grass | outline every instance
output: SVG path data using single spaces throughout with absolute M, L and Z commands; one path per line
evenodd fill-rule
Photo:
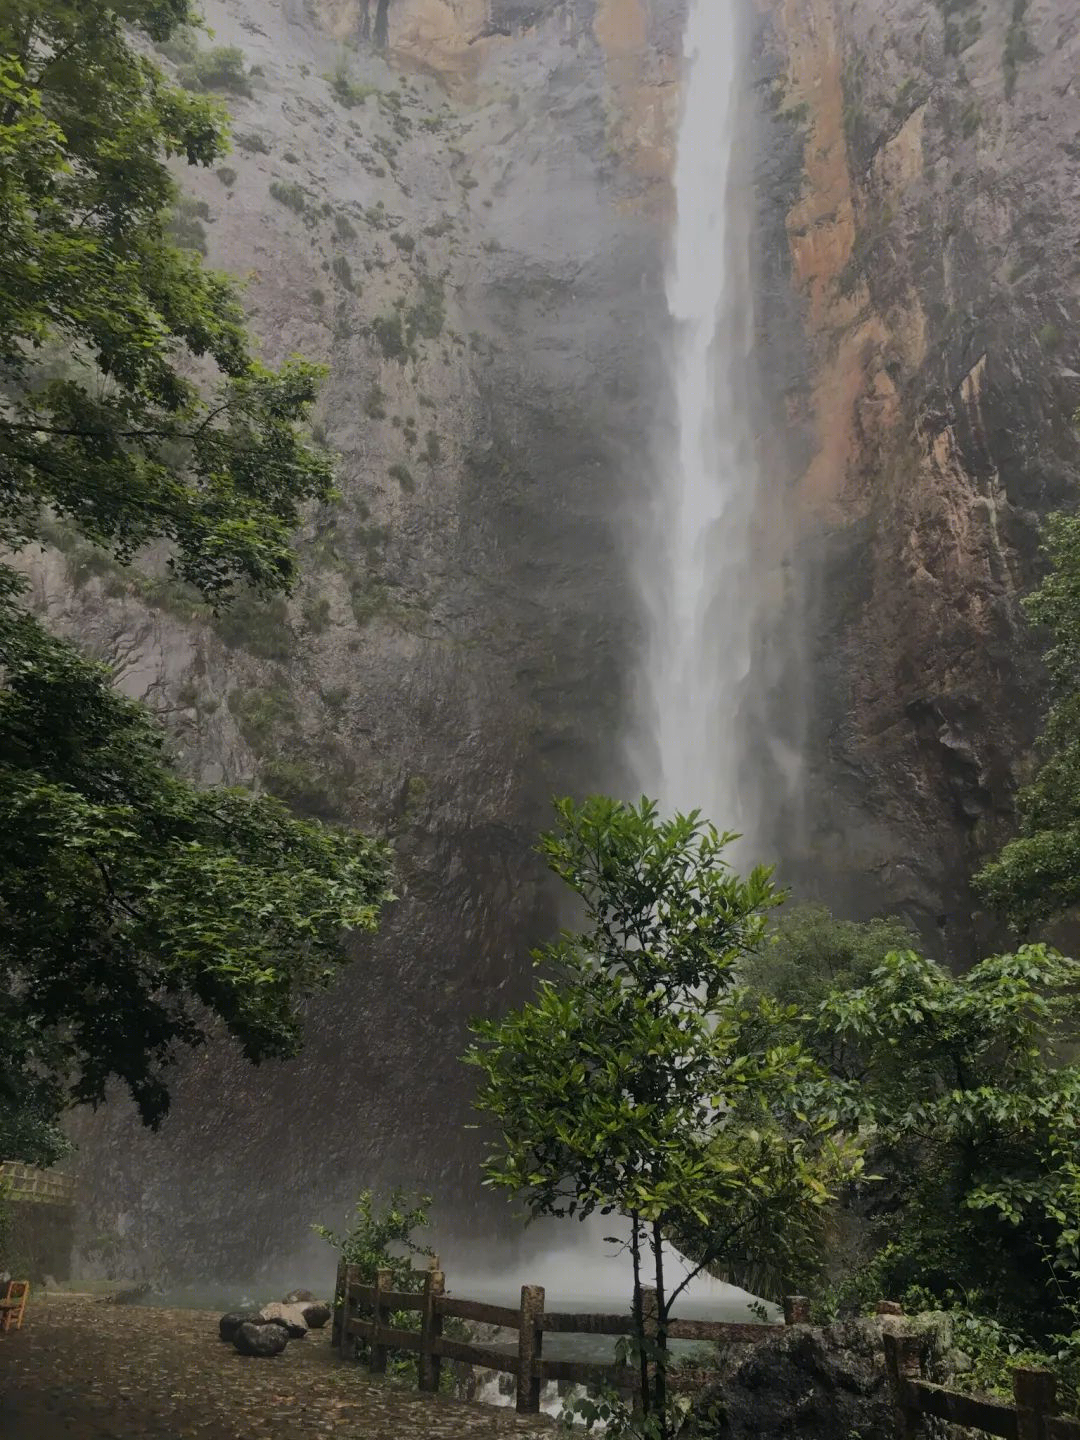
M 297 182 L 273 180 L 269 186 L 269 193 L 277 201 L 298 214 L 302 214 L 306 208 L 306 197 L 303 189 Z

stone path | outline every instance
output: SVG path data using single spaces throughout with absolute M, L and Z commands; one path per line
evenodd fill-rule
M 510 1436 L 555 1436 L 552 1422 L 517 1417 L 514 1412 L 436 1396 L 423 1396 L 401 1384 L 374 1380 L 358 1367 L 341 1362 L 331 1348 L 328 1331 L 314 1332 L 273 1360 L 246 1359 L 218 1340 L 216 1314 L 101 1305 L 89 1300 L 51 1299 L 29 1305 L 22 1331 L 0 1335 L 0 1435 L 17 1440 L 268 1440 L 334 1436 L 341 1440 L 498 1440 Z

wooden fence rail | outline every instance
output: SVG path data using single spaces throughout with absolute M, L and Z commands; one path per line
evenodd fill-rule
M 901 1440 L 916 1440 L 924 1431 L 923 1418 L 932 1417 L 1010 1440 L 1080 1440 L 1080 1420 L 1062 1416 L 1057 1405 L 1055 1375 L 1044 1369 L 1018 1368 L 1013 1371 L 1014 1396 L 1012 1405 L 993 1399 L 970 1395 L 928 1382 L 921 1376 L 920 1343 L 917 1336 L 886 1332 L 884 1339 L 886 1365 L 893 1402 L 898 1418 L 897 1433 Z
M 623 1336 L 634 1333 L 632 1316 L 546 1311 L 543 1287 L 523 1285 L 519 1306 L 515 1308 L 453 1297 L 444 1293 L 445 1276 L 437 1267 L 425 1272 L 420 1292 L 392 1290 L 390 1270 L 378 1270 L 374 1286 L 359 1283 L 356 1267 L 340 1265 L 336 1292 L 341 1304 L 336 1330 L 341 1356 L 350 1358 L 356 1338 L 368 1342 L 371 1372 L 384 1373 L 390 1348 L 418 1353 L 418 1387 L 425 1392 L 438 1390 L 442 1360 L 456 1361 L 516 1376 L 516 1402 L 519 1413 L 538 1413 L 544 1380 L 586 1385 L 605 1383 L 631 1393 L 640 1381 L 636 1370 L 619 1364 L 547 1359 L 542 1355 L 544 1333 Z M 672 1321 L 668 1328 L 669 1338 L 755 1345 L 767 1337 L 774 1328 L 768 1325 L 699 1321 Z M 518 1331 L 516 1352 L 456 1340 L 443 1335 L 443 1322 L 449 1317 Z M 785 1321 L 791 1325 L 809 1320 L 809 1302 L 800 1296 L 785 1300 Z M 404 1330 L 389 1325 L 394 1312 L 420 1312 L 420 1330 Z

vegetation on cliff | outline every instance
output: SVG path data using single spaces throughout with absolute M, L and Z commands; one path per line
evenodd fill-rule
M 1031 783 L 1020 791 L 1017 804 L 1021 832 L 975 878 L 976 889 L 1021 931 L 1060 916 L 1080 905 L 1080 516 L 1055 515 L 1047 521 L 1044 544 L 1050 564 L 1048 575 L 1023 604 L 1028 617 L 1047 632 L 1051 642 L 1045 657 L 1055 695 L 1040 742 L 1041 762 Z
M 0 408 L 0 539 L 10 552 L 41 539 L 58 515 L 124 563 L 151 541 L 165 546 L 173 572 L 213 606 L 225 605 L 240 584 L 263 597 L 289 589 L 297 571 L 290 537 L 306 501 L 334 498 L 330 459 L 303 436 L 319 372 L 299 359 L 274 373 L 253 360 L 236 292 L 175 237 L 170 156 L 210 166 L 227 150 L 224 113 L 216 103 L 171 84 L 131 37 L 162 43 L 193 17 L 185 0 L 3 0 L 0 11 L 0 359 L 4 400 Z M 196 1044 L 214 1026 L 228 1030 L 252 1059 L 293 1053 L 298 1043 L 298 997 L 330 979 L 344 959 L 343 931 L 372 928 L 389 891 L 387 852 L 359 834 L 296 821 L 280 803 L 235 791 L 195 789 L 174 771 L 151 713 L 116 692 L 111 674 L 47 631 L 19 602 L 20 579 L 6 566 L 0 578 L 0 844 L 0 992 L 7 1058 L 0 1081 L 0 1156 L 47 1162 L 63 1148 L 57 1122 L 67 1104 L 103 1099 L 111 1076 L 126 1082 L 146 1123 L 158 1124 L 168 1105 L 165 1072 L 178 1044 Z

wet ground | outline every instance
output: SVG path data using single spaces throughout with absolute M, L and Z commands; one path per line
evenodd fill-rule
M 402 1385 L 370 1379 L 360 1367 L 338 1360 L 326 1330 L 289 1344 L 281 1356 L 266 1360 L 243 1357 L 217 1338 L 217 1313 L 108 1305 L 74 1298 L 50 1299 L 28 1305 L 22 1330 L 0 1335 L 0 1436 L 17 1440 L 255 1440 L 316 1436 L 348 1440 L 499 1440 L 506 1436 L 555 1435 L 551 1423 L 517 1417 L 514 1412 L 419 1393 Z

